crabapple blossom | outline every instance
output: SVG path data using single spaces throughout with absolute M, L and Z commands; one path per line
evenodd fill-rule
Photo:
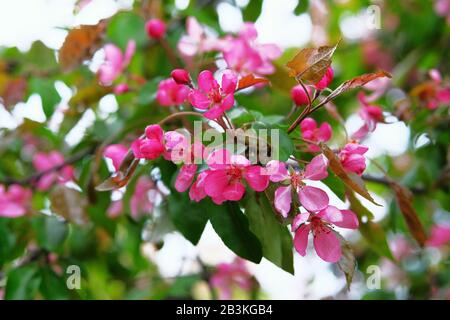
M 180 39 L 177 45 L 178 51 L 185 57 L 192 57 L 199 54 L 217 49 L 218 41 L 216 38 L 212 37 L 206 33 L 205 29 L 201 26 L 195 17 L 188 17 L 186 21 L 186 28 L 187 34 L 183 35 Z
M 323 122 L 318 128 L 317 123 L 313 118 L 308 117 L 303 120 L 300 125 L 300 129 L 302 134 L 303 139 L 308 140 L 307 142 L 313 142 L 308 144 L 308 150 L 311 152 L 319 152 L 320 148 L 314 144 L 321 142 L 326 142 L 331 139 L 332 131 L 331 125 L 327 122 Z
M 431 234 L 428 240 L 427 239 L 426 245 L 432 247 L 441 247 L 446 245 L 450 243 L 450 225 L 438 224 L 436 224 L 432 226 L 431 230 Z
M 268 187 L 269 179 L 261 166 L 255 165 L 251 165 L 248 159 L 241 155 L 232 155 L 227 149 L 220 149 L 211 153 L 207 159 L 207 163 L 210 169 L 204 179 L 204 190 L 207 195 L 210 196 L 215 203 L 219 204 L 227 200 L 232 201 L 238 201 L 244 196 L 245 188 L 243 181 L 245 180 L 252 189 L 258 192 L 262 192 Z
M 230 70 L 223 72 L 221 85 L 215 80 L 212 72 L 208 70 L 203 70 L 198 77 L 198 85 L 199 89 L 192 90 L 189 94 L 189 101 L 194 107 L 200 110 L 205 110 L 204 116 L 209 119 L 213 120 L 221 116 L 226 111 L 232 108 L 234 104 L 234 94 L 237 83 L 237 78 Z
M 252 276 L 245 266 L 245 261 L 241 259 L 237 258 L 233 262 L 229 263 L 222 263 L 218 264 L 215 271 L 212 275 L 210 279 L 211 285 L 218 290 L 220 299 L 227 300 L 232 298 L 232 290 L 235 285 L 245 291 L 251 290 L 253 283 Z
M 4 186 L 0 184 L 0 217 L 13 218 L 23 216 L 26 212 L 32 196 L 31 190 L 25 188 L 17 184 L 13 184 L 6 190 Z
M 142 158 L 152 160 L 157 158 L 162 155 L 165 151 L 164 140 L 164 133 L 162 128 L 158 125 L 148 125 L 145 130 L 145 137 L 136 139 L 132 144 L 131 148 L 136 158 Z
M 60 152 L 56 151 L 52 151 L 48 153 L 39 152 L 35 154 L 33 160 L 33 164 L 36 170 L 41 171 L 50 171 L 42 176 L 37 182 L 37 188 L 40 190 L 48 190 L 55 182 L 64 183 L 73 179 L 74 175 L 74 169 L 71 165 L 67 165 L 63 166 L 64 163 L 64 157 Z M 62 166 L 59 170 L 53 171 L 51 170 L 60 166 Z
M 308 87 L 306 87 L 308 93 L 308 94 L 307 94 L 301 85 L 295 85 L 291 90 L 291 97 L 294 102 L 297 106 L 306 105 L 309 103 L 308 96 L 309 93 L 310 98 L 311 96 L 311 89 Z
M 279 186 L 275 191 L 275 197 L 274 204 L 277 211 L 286 219 L 291 209 L 293 190 L 297 193 L 300 204 L 306 209 L 312 211 L 318 211 L 323 209 L 328 205 L 329 201 L 328 195 L 322 190 L 316 187 L 307 186 L 303 180 L 313 180 L 318 181 L 324 179 L 328 176 L 327 168 L 328 164 L 327 158 L 322 153 L 312 159 L 310 163 L 306 165 L 305 170 L 301 171 L 288 170 L 285 163 L 276 160 L 272 160 L 267 164 L 266 169 L 270 176 L 271 182 L 281 182 L 283 186 Z
M 171 78 L 163 80 L 159 83 L 156 98 L 159 104 L 163 106 L 171 106 L 183 104 L 187 98 L 189 93 L 189 88 L 184 85 L 177 84 L 175 80 Z
M 275 72 L 275 68 L 271 62 L 281 56 L 281 50 L 276 44 L 260 44 L 257 40 L 258 35 L 255 27 L 253 23 L 245 23 L 243 28 L 236 37 L 229 36 L 222 39 L 222 48 L 223 56 L 229 68 L 242 75 L 252 74 L 261 75 L 267 75 Z
M 355 143 L 349 143 L 339 152 L 339 156 L 341 163 L 345 170 L 356 173 L 356 174 L 361 175 L 364 171 L 366 167 L 365 159 L 364 154 L 368 151 L 368 147 Z
M 359 115 L 364 122 L 364 123 L 352 136 L 353 139 L 359 140 L 364 138 L 369 133 L 375 130 L 378 123 L 384 121 L 383 112 L 381 107 L 373 105 L 370 105 L 367 101 L 365 96 L 363 92 L 358 93 L 358 98 L 361 104 L 361 108 L 359 111 Z
M 183 69 L 174 69 L 171 73 L 171 75 L 173 79 L 177 84 L 182 85 L 187 85 L 191 83 L 191 78 L 188 72 L 189 71 L 187 71 Z
M 292 229 L 295 233 L 294 240 L 294 246 L 296 250 L 301 256 L 305 256 L 308 243 L 309 232 L 313 234 L 313 242 L 315 250 L 318 256 L 325 261 L 333 263 L 339 261 L 342 255 L 340 241 L 332 228 L 333 225 L 343 228 L 352 229 L 357 229 L 359 224 L 357 217 L 351 210 L 340 210 L 333 206 L 328 206 L 316 213 L 306 212 L 298 214 L 294 219 L 292 225 Z
M 111 85 L 114 80 L 119 77 L 124 70 L 128 65 L 130 63 L 131 59 L 135 52 L 136 44 L 134 40 L 129 40 L 124 55 L 122 52 L 116 45 L 112 44 L 108 44 L 104 46 L 105 60 L 99 68 L 98 73 L 99 83 L 105 86 Z

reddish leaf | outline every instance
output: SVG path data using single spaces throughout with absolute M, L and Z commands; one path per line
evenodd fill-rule
M 236 91 L 241 90 L 252 86 L 257 84 L 264 83 L 269 83 L 269 80 L 265 78 L 260 77 L 256 77 L 252 74 L 250 74 L 248 75 L 243 77 L 239 80 L 238 85 Z
M 119 171 L 112 176 L 107 179 L 95 188 L 98 191 L 108 191 L 118 189 L 126 186 L 133 175 L 139 163 L 139 159 L 134 158 L 131 162 L 126 169 L 123 169 L 123 164 Z M 126 158 L 123 162 L 124 163 L 128 162 Z
M 381 70 L 374 73 L 364 74 L 354 78 L 346 81 L 343 83 L 331 93 L 327 97 L 324 102 L 325 103 L 332 100 L 341 94 L 352 89 L 364 86 L 366 84 L 374 80 L 380 78 L 385 77 L 392 78 L 391 74 L 385 71 Z
M 6 75 L 4 76 L 0 75 L 0 101 L 2 101 L 6 108 L 10 108 L 19 102 L 23 100 L 26 91 L 27 85 L 27 81 L 23 78 L 11 78 Z
M 62 216 L 68 221 L 72 222 L 79 225 L 85 225 L 87 221 L 85 209 L 87 204 L 86 198 L 78 191 L 74 189 L 61 185 L 57 185 L 52 191 L 50 195 L 51 209 L 53 212 L 57 213 Z
M 347 186 L 368 200 L 377 205 L 378 205 L 371 196 L 367 190 L 364 182 L 361 177 L 351 172 L 347 172 L 342 165 L 339 158 L 337 156 L 326 144 L 320 143 L 320 146 L 324 154 L 328 159 L 330 168 Z
M 97 50 L 99 45 L 100 45 L 102 36 L 106 27 L 106 21 L 102 20 L 96 25 L 82 25 L 69 31 L 61 48 L 59 51 L 59 61 L 64 71 L 69 71 L 81 64 L 85 60 L 91 58 L 92 54 Z
M 413 199 L 412 193 L 410 191 L 394 181 L 390 181 L 390 187 L 394 190 L 399 207 L 405 219 L 410 232 L 420 246 L 424 247 L 427 237 L 424 228 L 419 219 L 417 213 L 412 205 Z
M 331 59 L 334 52 L 336 50 L 337 44 L 333 46 L 322 46 L 318 48 L 306 48 L 302 50 L 291 60 L 285 65 L 291 69 L 288 76 L 294 77 L 305 80 L 315 83 L 319 82 L 323 77 L 331 64 Z
M 341 250 L 342 254 L 340 259 L 337 263 L 338 268 L 344 273 L 346 280 L 347 290 L 350 290 L 350 285 L 351 285 L 356 267 L 356 259 L 353 252 L 352 248 L 350 245 L 338 232 L 334 231 L 340 242 L 341 246 Z

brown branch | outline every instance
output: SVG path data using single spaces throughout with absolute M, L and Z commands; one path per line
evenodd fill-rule
M 365 174 L 363 174 L 362 177 L 363 180 L 370 182 L 372 182 L 389 186 L 391 185 L 391 182 L 387 179 L 383 177 L 378 177 Z M 412 187 L 408 188 L 411 192 L 418 195 L 421 194 L 426 194 L 427 192 L 428 191 L 424 188 L 418 187 Z

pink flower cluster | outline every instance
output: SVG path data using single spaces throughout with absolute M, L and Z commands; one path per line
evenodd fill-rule
M 352 136 L 353 139 L 360 140 L 366 137 L 369 133 L 374 132 L 376 128 L 378 123 L 384 121 L 383 111 L 381 107 L 374 105 L 369 104 L 364 93 L 360 92 L 358 95 L 359 102 L 360 100 L 361 107 L 359 111 L 359 115 L 364 123 Z
M 13 184 L 6 190 L 4 186 L 0 184 L 0 217 L 15 218 L 22 216 L 26 213 L 32 196 L 31 190 L 25 188 L 17 184 Z
M 74 176 L 74 168 L 70 165 L 64 165 L 64 158 L 62 154 L 57 151 L 52 151 L 48 153 L 41 153 L 43 152 L 36 153 L 33 159 L 33 164 L 35 168 L 39 172 L 46 171 L 50 171 L 43 175 L 37 182 L 37 188 L 42 191 L 47 190 L 56 182 L 60 183 L 64 183 L 73 180 Z M 53 170 L 54 168 L 62 166 L 59 170 Z
M 297 106 L 306 105 L 309 103 L 308 96 L 312 99 L 313 95 L 313 91 L 311 86 L 306 86 L 306 91 L 300 84 L 295 86 L 291 90 L 291 97 L 294 102 Z M 333 68 L 329 67 L 321 80 L 313 86 L 317 90 L 322 90 L 328 87 L 332 81 L 334 76 Z
M 125 53 L 123 53 L 116 45 L 112 44 L 108 44 L 104 46 L 105 60 L 99 68 L 98 72 L 98 76 L 100 84 L 107 86 L 112 84 L 114 80 L 118 78 L 128 65 L 130 63 L 131 59 L 134 54 L 136 48 L 136 44 L 134 40 L 130 40 L 127 45 Z
M 219 298 L 223 300 L 228 300 L 232 298 L 232 293 L 234 288 L 239 288 L 245 291 L 251 290 L 253 283 L 252 276 L 245 266 L 245 261 L 241 259 L 237 258 L 232 262 L 230 263 L 222 263 L 217 266 L 215 271 L 211 277 L 210 281 L 213 287 L 217 289 L 219 293 Z

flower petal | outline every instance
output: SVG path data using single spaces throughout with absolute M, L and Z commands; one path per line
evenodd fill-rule
M 299 227 L 295 233 L 293 241 L 294 246 L 296 250 L 301 256 L 305 256 L 308 243 L 308 238 L 310 230 L 310 225 L 304 224 L 303 225 Z
M 321 231 L 314 234 L 314 238 L 313 243 L 314 243 L 314 247 L 318 256 L 325 261 L 332 263 L 339 261 L 341 256 L 341 248 L 339 240 L 332 230 L 327 227 L 323 227 L 324 231 Z
M 218 85 L 214 77 L 212 72 L 208 70 L 203 70 L 198 76 L 198 85 L 201 90 L 206 93 L 210 91 L 214 88 L 218 86 Z
M 268 175 L 265 174 L 265 170 L 262 167 L 254 165 L 256 166 L 251 166 L 245 169 L 244 173 L 244 177 L 246 180 L 249 186 L 254 190 L 258 192 L 262 192 L 263 191 L 268 187 L 269 183 L 269 179 Z
M 282 186 L 277 188 L 275 192 L 275 196 L 274 205 L 277 211 L 285 218 L 287 218 L 291 208 L 292 196 L 292 191 L 291 186 Z
M 267 163 L 266 168 L 266 173 L 271 176 L 270 177 L 270 181 L 274 182 L 278 182 L 286 180 L 290 178 L 285 163 L 281 162 L 277 160 L 272 160 Z
M 313 180 L 320 180 L 325 179 L 328 175 L 327 167 L 328 165 L 328 159 L 322 154 L 320 154 L 312 159 L 310 163 L 306 165 L 304 178 L 306 179 Z
M 192 183 L 194 177 L 197 170 L 197 165 L 193 164 L 188 164 L 190 165 L 183 165 L 180 170 L 179 174 L 177 176 L 175 183 L 175 189 L 179 192 L 183 192 L 187 190 Z
M 309 211 L 316 212 L 326 208 L 329 202 L 329 198 L 327 194 L 322 190 L 318 188 L 309 186 L 305 186 L 300 189 L 298 193 L 300 202 L 303 207 Z
M 237 201 L 241 200 L 245 192 L 245 188 L 243 184 L 239 181 L 235 181 L 227 186 L 223 192 L 223 197 L 227 200 L 233 201 Z

